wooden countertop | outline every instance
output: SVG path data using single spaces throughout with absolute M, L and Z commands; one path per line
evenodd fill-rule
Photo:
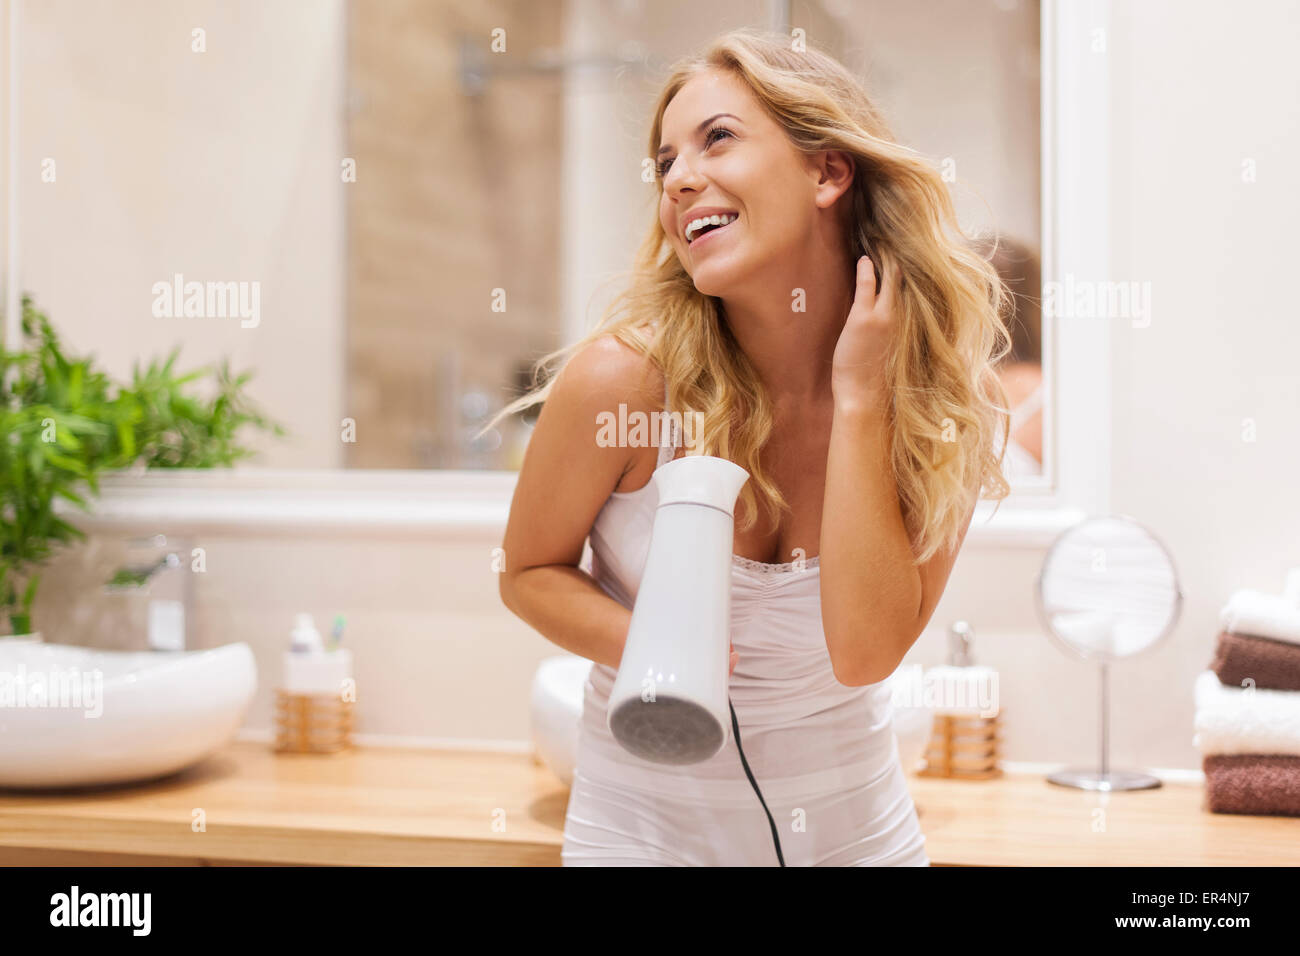
M 1106 794 L 1071 789 L 1048 783 L 1043 775 L 1008 774 L 986 782 L 907 776 L 933 865 L 1037 866 L 1300 866 L 1300 818 L 1217 814 L 1205 811 L 1203 785 L 1167 782 L 1157 789 Z
M 235 742 L 197 767 L 153 783 L 54 795 L 0 791 L 0 846 L 183 858 L 190 862 L 238 862 L 377 865 L 558 865 L 568 791 L 551 772 L 527 756 L 481 752 L 365 748 L 324 755 L 275 754 L 266 743 Z M 202 810 L 205 832 L 194 832 L 190 821 Z
M 0 792 L 0 863 L 215 863 L 458 865 L 558 865 L 568 790 L 528 756 L 478 752 L 365 748 L 326 756 L 273 754 L 266 743 L 236 742 L 198 767 L 158 782 L 90 791 L 42 793 Z M 1201 786 L 1169 783 L 1157 790 L 1101 795 L 1052 786 L 1039 776 L 1010 775 L 991 781 L 956 781 L 908 776 L 931 858 L 935 865 L 1300 865 L 1300 818 L 1213 815 L 1203 810 Z

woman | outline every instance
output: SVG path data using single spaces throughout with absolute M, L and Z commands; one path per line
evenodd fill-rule
M 518 481 L 504 541 L 503 602 L 551 641 L 594 662 L 586 687 L 577 763 L 561 856 L 566 865 L 928 865 L 923 836 L 898 762 L 886 680 L 923 629 L 938 602 L 984 483 L 1005 498 L 994 434 L 1005 410 L 991 363 L 1007 342 L 998 274 L 960 235 L 943 179 L 913 151 L 896 144 L 852 74 L 823 53 L 790 51 L 786 41 L 745 30 L 727 35 L 673 73 L 658 102 L 649 140 L 657 175 L 658 215 L 639 251 L 631 284 L 592 334 L 556 355 L 570 357 L 544 388 L 507 406 L 502 415 L 545 400 Z M 622 406 L 628 420 L 668 409 L 700 424 L 691 451 L 728 458 L 751 473 L 738 501 L 733 563 L 730 697 L 741 735 L 712 759 L 682 768 L 644 762 L 624 751 L 606 730 L 606 711 L 645 560 L 654 508 L 653 470 L 685 451 L 681 435 L 661 446 L 614 447 L 597 439 L 597 422 Z M 593 553 L 590 575 L 578 566 L 589 534 Z

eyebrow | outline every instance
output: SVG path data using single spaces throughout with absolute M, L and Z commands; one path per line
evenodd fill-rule
M 719 113 L 703 121 L 696 129 L 696 135 L 702 132 L 712 123 L 716 120 L 723 117 L 730 117 L 739 121 L 741 119 L 733 114 L 725 113 Z M 657 155 L 661 156 L 665 153 L 671 151 L 673 147 L 669 144 L 660 148 Z

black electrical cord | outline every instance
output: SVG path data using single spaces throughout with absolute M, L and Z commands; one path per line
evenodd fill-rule
M 760 802 L 767 816 L 778 860 L 781 867 L 786 867 L 776 825 L 748 764 L 742 749 L 739 729 L 734 707 L 728 697 L 733 733 L 743 769 Z

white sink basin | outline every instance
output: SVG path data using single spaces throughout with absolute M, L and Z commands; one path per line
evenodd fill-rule
M 137 781 L 169 774 L 198 762 L 229 741 L 240 726 L 256 686 L 256 666 L 248 644 L 236 643 L 208 650 L 171 652 L 122 652 L 0 638 L 0 787 L 68 787 Z
M 531 722 L 532 742 L 538 758 L 567 785 L 571 785 L 576 758 L 579 728 L 582 714 L 585 684 L 592 665 L 590 660 L 574 655 L 563 655 L 544 659 L 539 665 L 533 681 L 531 699 Z
M 571 785 L 576 758 L 578 732 L 583 707 L 585 683 L 591 667 L 591 661 L 574 655 L 563 655 L 543 659 L 534 677 L 531 698 L 531 730 L 533 747 L 539 759 L 567 785 Z M 934 716 L 929 708 L 894 706 L 894 732 L 898 740 L 900 762 L 905 772 L 910 773 L 923 755 L 931 733 Z

